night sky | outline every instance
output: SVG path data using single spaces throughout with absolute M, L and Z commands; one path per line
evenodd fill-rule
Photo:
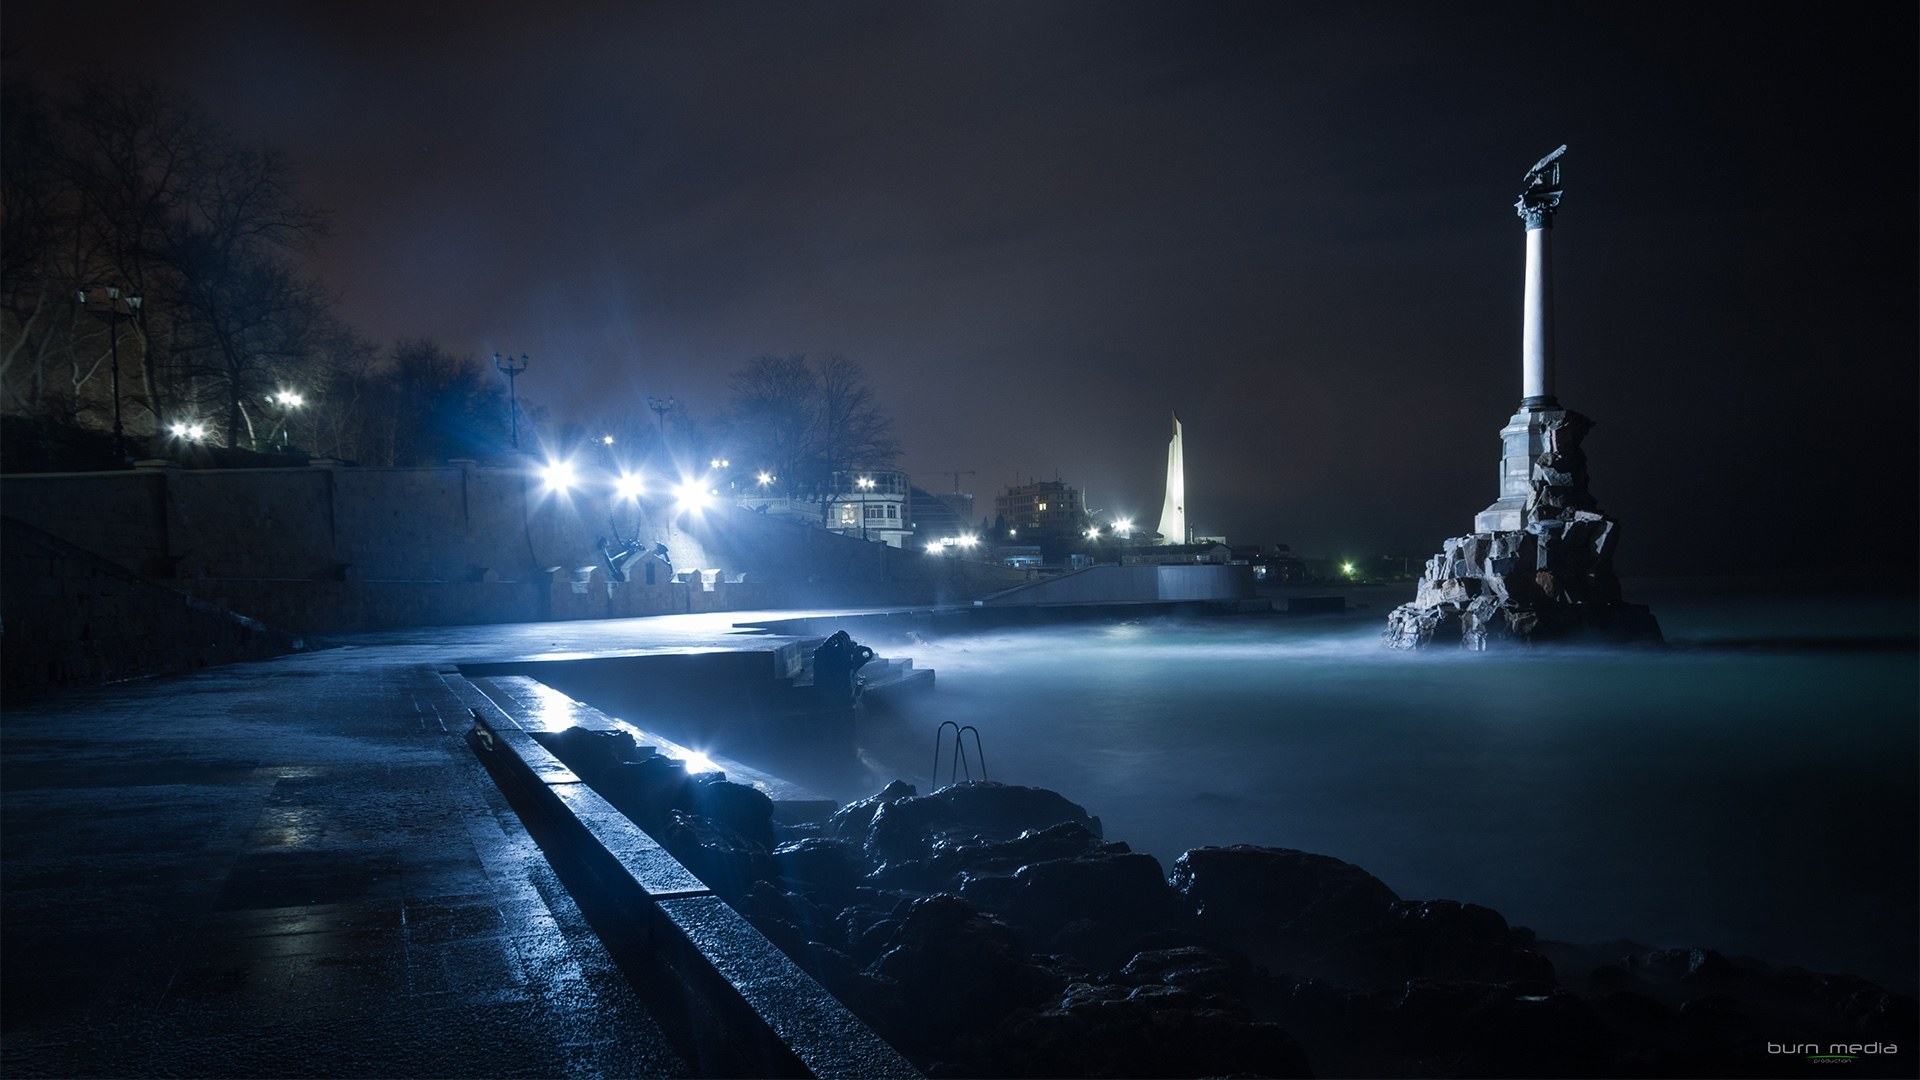
M 1623 573 L 1711 574 L 1856 566 L 1911 576 L 1916 562 L 1916 129 L 1915 13 L 1803 7 L 1794 18 L 1540 6 L 1046 3 L 425 4 L 10 1 L 1 14 L 8 73 L 53 81 L 95 65 L 146 73 L 189 92 L 235 130 L 283 146 L 335 226 L 315 265 L 347 320 L 378 341 L 429 335 L 458 353 L 528 352 L 521 393 L 565 421 L 671 394 L 708 419 L 725 407 L 728 373 L 759 353 L 842 352 L 866 365 L 920 487 L 991 494 L 1020 477 L 1066 479 L 1107 512 L 1157 519 L 1170 408 L 1186 422 L 1189 510 L 1197 531 L 1319 555 L 1428 554 L 1495 497 L 1499 428 L 1518 402 L 1523 230 L 1511 207 L 1529 165 L 1564 141 L 1566 194 L 1554 233 L 1560 400 L 1599 421 L 1588 443 L 1595 496 L 1624 523 Z

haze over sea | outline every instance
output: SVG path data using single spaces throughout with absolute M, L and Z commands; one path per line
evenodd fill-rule
M 1546 937 L 1580 942 L 1627 938 L 1654 946 L 1701 946 L 1819 970 L 1857 973 L 1909 994 L 1916 990 L 1920 773 L 1920 668 L 1913 594 L 1851 595 L 1630 582 L 1628 598 L 1653 604 L 1672 649 L 1570 648 L 1499 654 L 1395 653 L 1378 645 L 1381 618 L 1159 620 L 942 636 L 883 651 L 938 670 L 939 689 L 893 726 L 870 724 L 863 751 L 875 776 L 930 780 L 933 727 L 944 719 L 978 726 L 992 780 L 1054 788 L 1102 817 L 1108 835 L 1170 863 L 1191 846 L 1248 842 L 1330 854 L 1370 870 L 1405 898 L 1448 898 L 1485 904 Z

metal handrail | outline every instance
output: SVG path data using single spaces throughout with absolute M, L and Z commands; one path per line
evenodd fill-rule
M 964 746 L 964 733 L 973 733 L 975 748 L 974 753 L 981 767 L 981 782 L 987 781 L 988 777 L 980 734 L 974 725 L 961 726 L 956 721 L 946 720 L 936 729 L 933 768 L 930 778 L 936 787 L 940 786 L 938 773 L 945 730 L 950 727 L 954 728 L 953 751 L 949 766 L 948 786 L 955 782 L 961 771 L 965 770 L 967 782 L 973 781 Z

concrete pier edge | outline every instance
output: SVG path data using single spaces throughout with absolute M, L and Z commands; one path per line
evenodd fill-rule
M 719 1025 L 718 1039 L 765 1075 L 919 1078 L 918 1070 L 649 836 L 588 786 L 463 676 L 443 670 L 439 675 L 473 715 L 474 725 L 466 740 L 552 860 L 568 859 L 583 867 L 611 902 L 638 915 L 642 942 L 672 973 L 690 1014 Z

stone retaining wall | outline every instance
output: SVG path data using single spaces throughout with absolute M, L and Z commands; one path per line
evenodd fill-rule
M 1026 579 L 1022 571 L 900 550 L 726 505 L 699 514 L 683 513 L 666 500 L 612 505 L 594 494 L 547 494 L 528 470 L 457 464 L 436 468 L 380 469 L 329 466 L 244 470 L 189 470 L 156 462 L 130 472 L 14 475 L 0 483 L 0 512 L 135 575 L 292 633 L 316 633 L 387 627 L 612 617 L 787 607 L 961 603 Z M 656 581 L 611 582 L 597 542 L 614 534 L 665 548 L 672 565 L 655 563 Z
M 152 581 L 22 523 L 0 520 L 0 565 L 0 664 L 5 692 L 10 698 L 62 686 L 94 684 L 285 654 L 303 646 L 299 640 Z

